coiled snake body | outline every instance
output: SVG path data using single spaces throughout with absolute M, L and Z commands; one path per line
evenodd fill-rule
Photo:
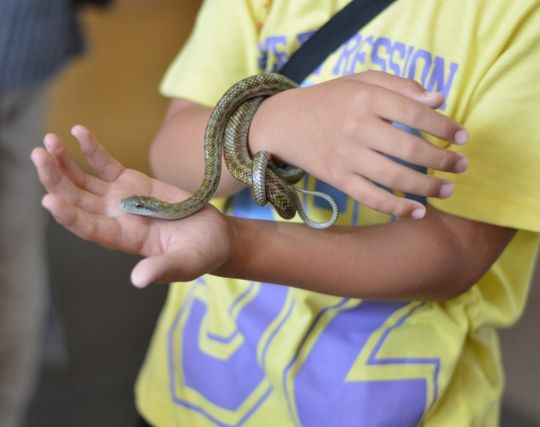
M 283 76 L 273 73 L 267 73 L 249 77 L 233 85 L 218 102 L 211 114 L 206 128 L 204 140 L 204 176 L 202 184 L 196 192 L 187 199 L 176 203 L 170 203 L 151 197 L 134 195 L 120 201 L 120 206 L 127 212 L 134 214 L 172 220 L 184 218 L 197 212 L 209 202 L 217 189 L 221 173 L 222 154 L 224 155 L 228 169 L 234 177 L 249 186 L 257 204 L 264 205 L 269 201 L 281 217 L 289 220 L 298 212 L 304 222 L 314 228 L 326 228 L 332 225 L 337 218 L 337 206 L 332 198 L 324 193 L 305 190 L 294 187 L 293 183 L 302 178 L 303 172 L 297 168 L 281 169 L 270 163 L 268 152 L 258 152 L 251 160 L 247 148 L 247 137 L 251 120 L 259 104 L 267 97 L 288 89 L 298 87 L 295 83 Z M 305 193 L 324 198 L 331 206 L 333 211 L 331 219 L 324 222 L 317 222 L 310 219 L 305 212 L 297 192 Z

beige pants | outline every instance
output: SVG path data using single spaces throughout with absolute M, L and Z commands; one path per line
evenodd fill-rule
M 43 134 L 42 128 L 45 99 L 45 87 L 30 89 L 0 92 L 0 427 L 16 427 L 21 425 L 38 377 L 41 362 L 42 342 L 47 292 L 47 276 L 45 257 L 45 213 L 40 204 L 42 191 L 29 156 L 32 148 L 40 144 Z

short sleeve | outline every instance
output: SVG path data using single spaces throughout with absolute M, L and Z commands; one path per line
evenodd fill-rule
M 433 174 L 455 182 L 455 193 L 447 200 L 430 199 L 430 204 L 446 212 L 478 221 L 514 228 L 540 232 L 540 7 L 536 6 L 521 22 L 485 74 L 479 79 L 461 120 L 470 133 L 470 142 L 462 147 L 452 147 L 469 158 L 469 168 L 465 173 L 456 175 L 437 172 Z M 474 68 L 474 57 L 469 65 Z
M 161 83 L 160 90 L 165 96 L 185 98 L 207 106 L 213 106 L 224 92 L 236 82 L 249 75 L 257 73 L 258 45 L 258 12 L 256 4 L 248 0 L 204 0 L 195 22 L 194 28 L 185 46 L 169 67 Z

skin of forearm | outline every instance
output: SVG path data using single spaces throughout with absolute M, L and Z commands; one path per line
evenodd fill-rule
M 513 230 L 472 222 L 430 209 L 429 213 L 422 221 L 405 220 L 383 225 L 364 227 L 333 227 L 327 230 L 313 230 L 301 224 L 258 221 L 234 218 L 230 218 L 235 238 L 233 257 L 215 275 L 288 285 L 322 293 L 353 298 L 423 300 L 446 300 L 457 296 L 469 289 L 486 272 L 514 234 Z
M 212 109 L 184 100 L 174 100 L 171 105 L 162 125 L 155 138 L 150 151 L 150 166 L 155 177 L 192 193 L 199 188 L 203 180 L 204 168 L 203 149 L 205 129 Z M 216 197 L 230 195 L 240 190 L 243 186 L 230 175 L 222 162 L 222 174 L 218 189 L 215 193 Z

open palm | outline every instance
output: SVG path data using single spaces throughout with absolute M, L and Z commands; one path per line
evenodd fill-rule
M 36 148 L 31 155 L 41 182 L 47 191 L 42 203 L 58 222 L 79 237 L 116 250 L 142 255 L 144 259 L 137 264 L 132 273 L 132 283 L 141 287 L 155 281 L 190 280 L 202 274 L 213 271 L 225 262 L 229 254 L 231 234 L 226 218 L 209 205 L 193 216 L 177 221 L 164 221 L 129 214 L 120 209 L 119 202 L 122 198 L 136 194 L 152 196 L 167 201 L 178 201 L 187 198 L 190 194 L 173 186 L 147 176 L 134 170 L 124 168 L 117 160 L 113 159 L 95 139 L 89 130 L 82 126 L 75 126 L 72 131 L 85 157 L 97 176 L 85 173 L 69 156 L 62 141 L 55 134 L 48 134 L 44 139 L 45 148 Z

